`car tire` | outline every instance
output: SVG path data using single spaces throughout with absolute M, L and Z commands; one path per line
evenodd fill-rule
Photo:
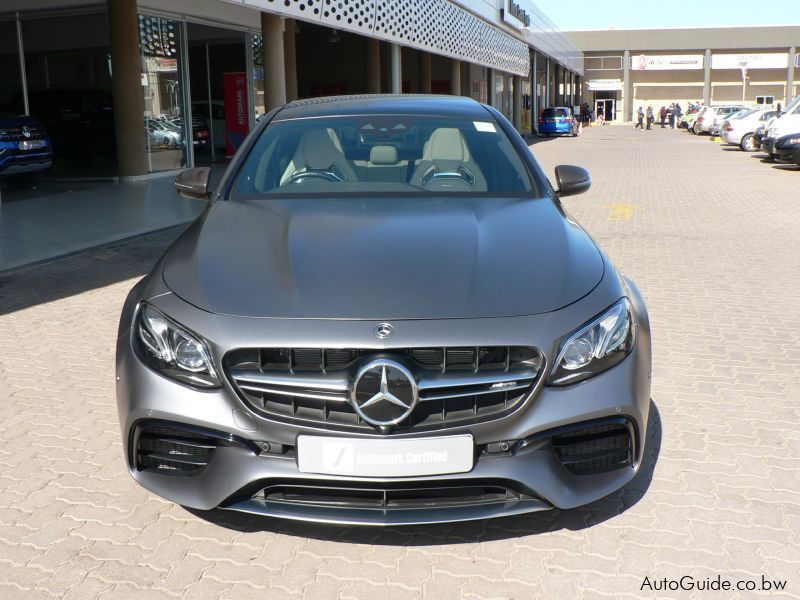
M 742 137 L 740 144 L 741 149 L 746 152 L 754 152 L 758 149 L 755 144 L 753 134 L 747 134 Z
M 696 135 L 700 135 L 701 131 L 698 126 L 698 124 L 699 123 L 695 122 L 692 127 L 692 133 Z

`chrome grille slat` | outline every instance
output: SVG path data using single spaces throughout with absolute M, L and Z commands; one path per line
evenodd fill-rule
M 225 372 L 233 387 L 254 412 L 268 418 L 306 426 L 374 433 L 380 433 L 356 414 L 349 401 L 350 388 L 357 372 L 365 364 L 377 358 L 390 359 L 404 364 L 412 373 L 418 385 L 419 403 L 410 416 L 395 428 L 399 431 L 415 431 L 453 427 L 497 419 L 519 408 L 540 380 L 544 364 L 543 354 L 536 348 L 508 346 L 462 346 L 389 349 L 269 348 L 241 349 L 229 352 L 224 359 Z

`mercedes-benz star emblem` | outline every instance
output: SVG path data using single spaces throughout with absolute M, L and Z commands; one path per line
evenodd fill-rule
M 356 412 L 364 421 L 382 429 L 386 429 L 403 421 L 412 413 L 418 401 L 418 388 L 413 376 L 409 370 L 397 362 L 385 359 L 377 359 L 360 369 L 355 379 L 350 395 L 351 404 Z
M 393 335 L 394 329 L 392 325 L 388 323 L 380 323 L 373 328 L 373 331 L 376 337 L 380 339 L 384 339 L 388 338 Z
M 32 133 L 29 127 L 25 125 L 21 127 L 21 134 L 26 138 L 30 138 L 32 134 Z

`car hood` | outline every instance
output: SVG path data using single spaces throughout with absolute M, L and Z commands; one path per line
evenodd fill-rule
M 593 240 L 578 226 L 566 218 L 550 199 L 428 199 L 294 199 L 215 202 L 176 242 L 165 257 L 163 272 L 165 284 L 182 299 L 209 312 L 239 316 L 289 318 L 394 319 L 468 318 L 525 315 L 553 311 L 578 300 L 592 290 L 603 276 L 604 262 Z

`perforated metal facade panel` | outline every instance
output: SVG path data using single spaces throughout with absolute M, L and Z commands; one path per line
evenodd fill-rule
M 513 74 L 527 76 L 529 69 L 529 51 L 526 43 L 493 26 L 448 0 L 242 0 L 245 5 L 370 36 L 438 54 L 466 61 Z

